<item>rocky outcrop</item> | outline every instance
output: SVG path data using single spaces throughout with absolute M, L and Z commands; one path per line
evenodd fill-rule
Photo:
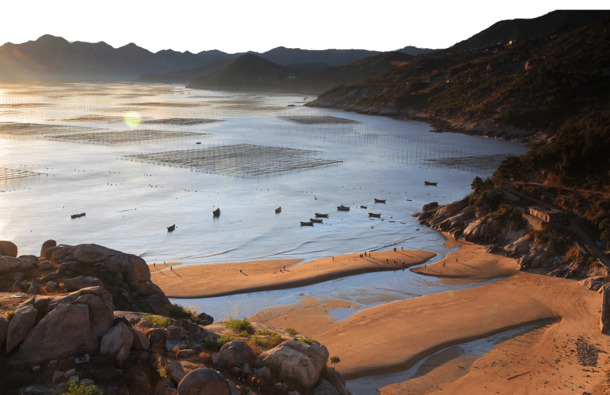
M 22 304 L 17 308 L 13 317 L 9 323 L 6 341 L 6 353 L 11 352 L 26 336 L 29 330 L 31 329 L 35 322 L 38 311 L 34 306 L 34 298 L 32 297 Z
M 223 395 L 231 395 L 231 390 L 228 384 L 225 380 L 223 376 L 211 369 L 203 368 L 199 369 L 196 369 L 188 373 L 180 382 L 178 386 L 178 395 L 206 394 Z
M 0 256 L 15 257 L 19 256 L 18 255 L 18 248 L 13 242 L 9 241 L 0 241 Z
M 1 348 L 4 343 L 7 335 L 9 323 L 4 317 L 0 317 L 0 346 Z
M 122 320 L 103 336 L 100 345 L 100 354 L 110 357 L 119 368 L 127 358 L 132 345 L 134 341 L 134 336 L 131 330 Z
M 255 356 L 252 350 L 248 344 L 242 341 L 237 340 L 224 344 L 220 350 L 219 355 L 219 363 L 229 368 L 236 367 L 240 367 L 251 362 Z
M 45 258 L 51 262 L 59 266 L 58 271 L 64 276 L 82 275 L 74 279 L 64 280 L 64 284 L 71 289 L 76 289 L 82 286 L 94 284 L 96 281 L 86 276 L 96 271 L 107 273 L 119 281 L 127 284 L 130 292 L 122 290 L 125 300 L 132 304 L 130 294 L 145 296 L 149 310 L 157 314 L 166 315 L 170 303 L 161 289 L 151 282 L 150 272 L 146 263 L 143 259 L 135 255 L 125 253 L 94 244 L 83 244 L 74 246 L 59 245 L 47 248 L 45 252 Z
M 55 240 L 54 240 L 51 239 L 46 241 L 42 244 L 40 253 L 40 257 L 46 257 L 46 251 L 50 248 L 57 246 L 57 244 Z
M 294 380 L 300 385 L 306 388 L 311 388 L 317 383 L 319 376 L 329 357 L 328 350 L 324 346 L 317 343 L 310 345 L 296 341 L 288 341 L 271 350 L 262 353 L 259 357 L 272 371 L 278 375 L 280 379 L 289 380 Z
M 4 273 L 6 272 L 20 270 L 20 271 L 25 270 L 33 269 L 37 266 L 37 262 L 32 262 L 32 260 L 7 256 L 0 256 L 0 273 Z
M 64 279 L 63 283 L 67 291 L 72 291 L 79 290 L 79 289 L 97 286 L 104 286 L 101 280 L 95 277 L 89 276 L 79 276 L 74 278 Z

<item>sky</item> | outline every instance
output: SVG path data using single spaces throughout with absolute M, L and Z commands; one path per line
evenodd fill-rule
M 45 34 L 60 36 L 70 41 L 105 42 L 116 48 L 132 42 L 153 52 L 165 49 L 196 52 L 215 49 L 230 53 L 251 51 L 264 52 L 279 46 L 307 49 L 363 49 L 383 51 L 395 50 L 410 45 L 423 48 L 445 48 L 470 37 L 500 20 L 537 17 L 557 9 L 609 9 L 608 0 L 538 0 L 484 1 L 464 0 L 460 1 L 428 0 L 311 0 L 301 1 L 279 0 L 120 0 L 15 0 L 0 2 L 0 45 L 6 42 L 21 43 L 35 39 Z

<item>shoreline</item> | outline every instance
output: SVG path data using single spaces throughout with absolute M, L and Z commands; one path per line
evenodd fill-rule
M 149 265 L 151 272 L 151 281 L 161 288 L 169 298 L 182 299 L 215 297 L 262 291 L 294 288 L 354 275 L 374 272 L 403 270 L 421 264 L 434 257 L 435 253 L 416 250 L 385 251 L 367 252 L 365 256 L 361 254 L 353 254 L 324 258 L 301 264 L 301 259 L 255 261 L 239 263 L 227 263 L 192 265 L 182 265 L 172 270 L 155 270 L 156 266 Z

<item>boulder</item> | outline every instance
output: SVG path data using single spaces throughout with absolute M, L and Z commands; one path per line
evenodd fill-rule
M 214 318 L 211 316 L 205 313 L 201 313 L 197 316 L 199 324 L 200 325 L 205 326 L 210 325 L 214 323 Z
M 180 362 L 178 361 L 172 361 L 166 365 L 166 369 L 168 374 L 170 378 L 171 379 L 177 384 L 183 379 L 186 374 Z
M 2 317 L 0 317 L 0 347 L 2 346 L 6 339 L 9 323 L 6 318 Z
M 44 261 L 39 264 L 39 270 L 44 271 L 48 271 L 55 270 L 55 266 L 50 262 L 48 261 Z
M 312 388 L 318 380 L 320 373 L 328 360 L 329 354 L 325 346 L 315 343 L 310 345 L 296 341 L 288 341 L 272 349 L 260 354 L 259 357 L 272 371 L 282 379 L 297 381 L 300 385 L 306 388 Z
M 179 319 L 175 321 L 175 325 L 179 326 L 184 329 L 187 337 L 195 341 L 200 342 L 206 341 L 211 342 L 215 342 L 219 336 L 219 335 L 187 320 L 183 319 Z
M 595 276 L 593 277 L 589 277 L 584 279 L 579 282 L 579 284 L 590 290 L 598 291 L 605 283 L 607 281 L 607 277 L 605 276 Z
M 171 304 L 168 298 L 164 294 L 163 296 L 159 295 L 152 295 L 145 299 L 147 304 L 150 307 L 151 311 L 155 314 L 167 316 L 168 314 L 168 309 Z
M 150 342 L 147 336 L 143 333 L 136 329 L 132 328 L 130 328 L 134 337 L 133 346 L 136 350 L 145 351 L 149 348 L 150 344 Z
M 1 241 L 0 242 L 0 256 L 15 257 L 19 256 L 18 255 L 18 248 L 13 242 L 9 241 L 3 241 L 5 240 Z
M 57 245 L 56 241 L 51 239 L 46 241 L 42 244 L 42 245 L 40 253 L 40 257 L 46 257 L 46 253 L 49 248 L 56 247 Z
M 17 270 L 28 270 L 36 267 L 38 263 L 33 263 L 31 260 L 7 256 L 0 256 L 0 273 Z
M 165 346 L 167 342 L 168 335 L 165 329 L 158 328 L 154 328 L 149 330 L 146 334 L 148 338 L 150 343 L 149 347 L 150 351 L 157 351 L 161 352 L 165 350 Z
M 100 354 L 108 356 L 112 358 L 117 366 L 122 366 L 122 363 L 126 360 L 129 355 L 129 351 L 134 341 L 134 336 L 128 326 L 124 322 L 120 322 L 103 336 L 100 345 Z
M 44 315 L 61 305 L 78 303 L 87 305 L 89 310 L 89 323 L 88 327 L 96 337 L 101 337 L 111 328 L 113 321 L 113 313 L 112 296 L 102 286 L 85 288 L 68 294 L 61 295 L 45 296 L 38 296 L 35 303 L 35 307 Z
M 189 372 L 180 382 L 178 386 L 178 395 L 205 395 L 209 394 L 220 395 L 231 395 L 230 385 L 225 380 L 222 375 L 211 369 L 201 368 Z
M 313 395 L 340 395 L 340 394 L 334 386 L 329 382 L 325 380 L 321 380 L 320 384 L 315 387 L 313 391 Z
M 236 340 L 225 344 L 221 347 L 219 354 L 220 359 L 219 360 L 220 364 L 229 367 L 227 368 L 237 367 L 241 367 L 245 364 L 250 363 L 255 357 L 254 353 L 248 344 L 240 340 Z
M 103 282 L 99 279 L 95 277 L 89 276 L 79 276 L 74 278 L 66 279 L 63 281 L 65 288 L 69 291 L 73 291 L 85 288 L 97 286 L 103 286 Z
M 63 304 L 58 306 L 43 317 L 41 321 L 30 331 L 12 360 L 13 364 L 35 364 L 50 360 L 63 358 L 76 355 L 82 352 L 96 352 L 98 348 L 98 338 L 91 329 L 89 307 L 85 304 Z
M 10 321 L 8 326 L 6 342 L 6 349 L 7 353 L 12 351 L 15 347 L 25 339 L 28 332 L 34 325 L 38 311 L 34 306 L 34 297 L 31 297 L 17 308 L 13 317 Z
M 181 327 L 173 325 L 169 325 L 166 329 L 168 336 L 169 340 L 178 340 L 184 337 L 184 331 Z

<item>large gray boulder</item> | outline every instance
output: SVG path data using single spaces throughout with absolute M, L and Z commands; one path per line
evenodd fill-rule
M 46 257 L 46 251 L 50 248 L 57 246 L 57 244 L 55 240 L 49 239 L 51 240 L 47 240 L 42 244 L 40 253 L 40 257 Z
M 74 278 L 66 279 L 63 281 L 65 288 L 69 291 L 73 291 L 85 288 L 97 286 L 103 286 L 103 282 L 99 279 L 95 277 L 89 276 L 79 276 Z
M 229 385 L 223 377 L 212 369 L 202 368 L 189 372 L 180 382 L 178 386 L 178 395 L 231 395 L 231 390 Z
M 24 340 L 28 332 L 34 325 L 38 311 L 34 306 L 34 297 L 32 297 L 24 302 L 17 308 L 13 317 L 10 321 L 8 326 L 6 342 L 6 349 L 7 353 L 11 351 Z
M 122 321 L 116 325 L 107 333 L 104 335 L 100 344 L 100 354 L 112 358 L 115 364 L 120 367 L 129 355 L 129 351 L 134 341 L 134 336 L 129 327 Z
M 186 374 L 184 370 L 184 369 L 179 361 L 172 361 L 166 365 L 166 369 L 169 376 L 175 383 L 179 383 L 185 376 Z
M 276 375 L 285 380 L 295 380 L 301 385 L 306 388 L 312 388 L 316 383 L 329 357 L 329 353 L 325 346 L 315 343 L 310 345 L 296 341 L 290 341 L 281 344 L 274 348 L 260 354 L 259 357 L 272 371 Z
M 93 353 L 97 351 L 99 338 L 93 332 L 90 325 L 91 318 L 88 304 L 63 304 L 58 306 L 43 317 L 41 321 L 30 331 L 12 360 L 12 364 L 21 364 L 32 365 L 47 361 L 76 355 L 81 352 Z
M 103 336 L 111 327 L 114 319 L 113 312 L 112 296 L 102 286 L 85 288 L 65 295 L 49 296 L 38 296 L 36 300 L 35 307 L 41 311 L 42 315 L 47 314 L 58 306 L 65 304 L 87 304 L 89 311 L 89 324 L 86 329 L 89 330 L 98 337 Z
M 254 353 L 248 344 L 240 340 L 236 340 L 223 345 L 219 353 L 219 362 L 229 368 L 236 367 L 234 366 L 240 367 L 247 363 L 250 363 L 255 357 Z
M 17 257 L 18 253 L 18 248 L 14 243 L 10 241 L 6 241 L 2 240 L 1 242 L 0 240 L 0 255 L 2 256 L 13 257 Z
M 36 267 L 38 262 L 33 262 L 29 259 L 25 259 L 7 256 L 0 256 L 0 273 L 17 270 L 28 270 Z

